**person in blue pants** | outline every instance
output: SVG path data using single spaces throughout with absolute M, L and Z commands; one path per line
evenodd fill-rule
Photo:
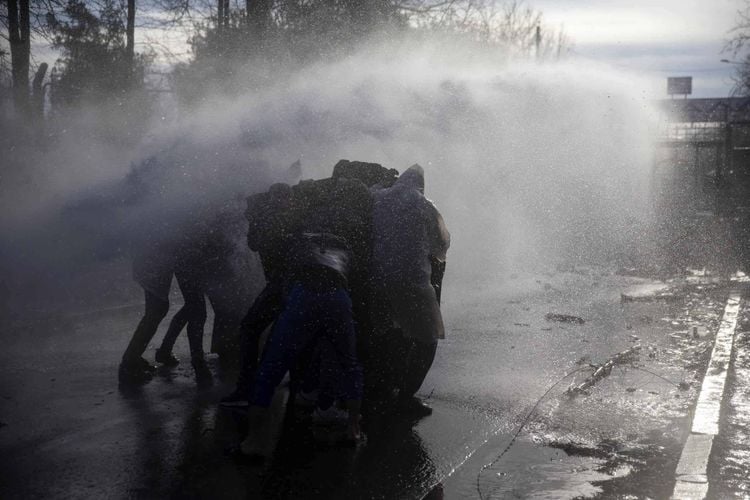
M 302 352 L 317 342 L 321 353 L 320 364 L 318 410 L 324 411 L 331 407 L 336 399 L 344 400 L 348 415 L 347 436 L 354 441 L 361 439 L 360 410 L 363 391 L 363 372 L 356 354 L 356 332 L 351 299 L 347 290 L 346 273 L 349 260 L 348 248 L 343 240 L 333 235 L 304 233 L 293 237 L 287 259 L 289 272 L 289 291 L 285 296 L 283 309 L 274 326 L 265 349 L 249 398 L 248 434 L 240 447 L 241 454 L 252 456 L 263 455 L 262 438 L 266 433 L 266 416 L 275 390 L 287 372 L 294 366 Z

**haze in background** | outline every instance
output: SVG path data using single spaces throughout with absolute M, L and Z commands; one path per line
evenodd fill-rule
M 243 91 L 239 96 L 210 98 L 192 112 L 169 124 L 152 123 L 141 146 L 123 151 L 105 145 L 94 136 L 77 136 L 74 130 L 51 151 L 35 157 L 33 171 L 5 186 L 2 245 L 7 274 L 41 263 L 58 268 L 82 267 L 127 251 L 128 243 L 167 231 L 182 232 L 210 206 L 241 198 L 287 176 L 287 166 L 300 159 L 304 178 L 327 177 L 338 159 L 371 161 L 402 170 L 417 162 L 426 170 L 426 191 L 443 213 L 454 238 L 449 257 L 449 281 L 493 282 L 521 269 L 598 262 L 628 264 L 649 246 L 649 178 L 655 117 L 643 91 L 644 83 L 629 75 L 608 71 L 580 62 L 537 63 L 511 61 L 457 42 L 375 43 L 342 60 L 284 72 L 270 89 Z M 43 287 L 45 271 L 37 274 Z M 239 86 L 246 75 L 238 71 Z M 100 250 L 105 236 L 107 252 Z
M 566 32 L 574 42 L 573 56 L 610 65 L 622 70 L 640 74 L 658 90 L 653 98 L 666 98 L 666 77 L 671 76 L 694 76 L 693 97 L 727 97 L 732 89 L 735 66 L 719 62 L 722 58 L 735 59 L 731 53 L 723 52 L 732 27 L 736 24 L 737 13 L 745 4 L 740 0 L 658 0 L 609 0 L 605 2 L 593 0 L 536 0 L 534 6 L 544 12 L 545 21 L 552 26 L 564 26 Z

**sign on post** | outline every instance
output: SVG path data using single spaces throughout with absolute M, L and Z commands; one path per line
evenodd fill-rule
M 667 94 L 671 96 L 674 95 L 688 95 L 692 93 L 692 77 L 689 76 L 685 77 L 667 77 Z

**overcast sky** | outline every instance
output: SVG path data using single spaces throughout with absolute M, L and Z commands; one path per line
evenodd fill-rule
M 654 81 L 664 81 L 663 87 L 666 95 L 666 76 L 693 76 L 693 97 L 720 97 L 728 95 L 732 86 L 733 65 L 719 62 L 723 58 L 732 59 L 732 53 L 721 53 L 735 21 L 736 14 L 745 2 L 741 0 L 529 0 L 527 4 L 543 12 L 546 25 L 557 27 L 562 26 L 573 42 L 574 56 L 603 62 L 625 70 L 630 70 L 645 74 Z
M 573 43 L 573 57 L 596 61 L 626 71 L 631 71 L 647 76 L 652 83 L 652 88 L 663 89 L 663 94 L 653 97 L 666 97 L 666 77 L 671 76 L 693 76 L 693 97 L 723 97 L 731 93 L 733 65 L 719 62 L 723 59 L 733 59 L 734 55 L 722 51 L 736 21 L 737 11 L 750 0 L 525 0 L 527 5 L 543 13 L 545 25 L 556 28 L 562 27 Z M 182 57 L 188 56 L 184 32 L 170 33 L 170 40 L 164 40 L 164 32 L 154 32 L 151 36 L 170 46 Z M 39 51 L 36 57 L 53 62 L 57 55 L 48 49 Z M 139 31 L 137 43 L 148 43 L 148 32 Z

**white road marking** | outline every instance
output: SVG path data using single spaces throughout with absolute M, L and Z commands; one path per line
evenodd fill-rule
M 735 291 L 728 298 L 721 324 L 717 333 L 713 350 L 701 388 L 692 422 L 691 433 L 683 449 L 676 471 L 676 483 L 672 495 L 672 499 L 705 499 L 708 489 L 707 465 L 713 442 L 713 437 L 719 433 L 720 411 L 730 363 L 741 300 L 740 293 Z

